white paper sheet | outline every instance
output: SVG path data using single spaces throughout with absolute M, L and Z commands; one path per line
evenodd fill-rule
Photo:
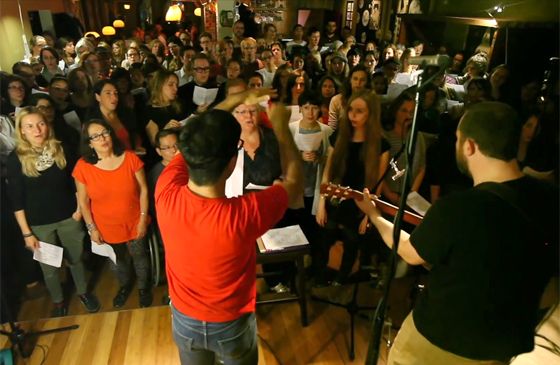
M 48 94 L 48 92 L 41 90 L 33 88 L 31 91 L 32 94 L 40 93 L 44 94 Z
M 281 228 L 271 229 L 262 236 L 262 240 L 267 251 L 282 250 L 291 247 L 297 246 L 301 246 L 309 244 L 309 243 L 300 226 L 295 224 L 294 226 L 290 226 Z
M 81 122 L 77 113 L 74 110 L 64 114 L 63 117 L 66 123 L 81 133 Z
M 258 185 L 251 183 L 250 183 L 244 188 L 247 190 L 264 190 L 270 187 L 271 186 Z
M 412 192 L 410 192 L 407 198 L 407 205 L 417 212 L 421 215 L 424 216 L 428 210 L 431 206 L 431 203 L 430 203 L 423 197 L 413 190 Z
M 243 183 L 244 155 L 244 151 L 242 148 L 238 153 L 236 164 L 233 172 L 230 176 L 226 181 L 225 191 L 226 197 L 230 198 L 244 195 L 243 194 Z
M 408 86 L 412 85 L 413 81 L 412 80 L 412 75 L 409 73 L 398 73 L 395 77 L 395 79 L 396 83 L 404 85 L 408 85 Z
M 317 151 L 321 145 L 322 139 L 322 133 L 316 133 L 306 134 L 298 133 L 295 138 L 295 142 L 299 150 L 308 152 Z
M 108 257 L 115 265 L 116 263 L 116 255 L 113 248 L 110 245 L 106 244 L 97 244 L 96 242 L 92 241 L 91 242 L 91 247 L 92 253 L 102 256 Z
M 216 98 L 219 89 L 217 88 L 211 88 L 209 89 L 197 86 L 195 86 L 193 94 L 193 102 L 197 105 L 201 106 L 199 105 L 211 104 Z
M 33 259 L 42 263 L 55 267 L 61 267 L 63 256 L 63 248 L 46 242 L 39 241 L 39 248 L 34 250 Z

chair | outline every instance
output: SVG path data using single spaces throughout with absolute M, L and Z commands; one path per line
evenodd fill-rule
M 149 255 L 151 272 L 152 280 L 152 284 L 155 288 L 166 281 L 164 268 L 165 266 L 165 258 L 163 246 L 163 242 L 155 219 L 150 225 L 148 230 L 147 241 L 148 251 Z

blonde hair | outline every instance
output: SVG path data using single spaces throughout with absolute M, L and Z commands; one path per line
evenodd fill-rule
M 165 84 L 169 79 L 173 77 L 178 80 L 178 76 L 173 72 L 168 70 L 161 69 L 156 71 L 149 84 L 149 88 L 151 93 L 150 104 L 153 106 L 159 107 L 164 106 L 168 103 L 172 106 L 175 111 L 179 113 L 181 110 L 180 104 L 177 99 L 168 101 L 164 99 L 163 95 L 162 90 Z
M 51 153 L 54 160 L 59 169 L 64 169 L 66 166 L 66 160 L 62 146 L 60 141 L 56 140 L 52 126 L 46 121 L 44 115 L 35 107 L 24 107 L 17 115 L 15 128 L 16 144 L 16 153 L 22 166 L 22 172 L 25 176 L 32 177 L 39 177 L 41 173 L 37 170 L 36 163 L 38 154 L 33 148 L 31 144 L 24 136 L 21 131 L 21 124 L 24 118 L 30 115 L 39 115 L 48 127 L 48 134 L 45 146 L 47 150 Z

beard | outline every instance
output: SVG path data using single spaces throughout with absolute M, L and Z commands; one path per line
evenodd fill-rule
M 462 174 L 468 176 L 469 178 L 473 178 L 468 168 L 468 165 L 464 155 L 460 149 L 456 149 L 456 163 L 459 170 Z

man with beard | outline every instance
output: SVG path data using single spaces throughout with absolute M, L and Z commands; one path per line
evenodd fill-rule
M 389 355 L 388 364 L 507 364 L 512 357 L 532 350 L 534 346 L 534 329 L 538 322 L 538 304 L 545 286 L 552 275 L 557 275 L 558 239 L 558 189 L 523 175 L 516 160 L 521 125 L 514 110 L 506 104 L 494 102 L 482 102 L 469 109 L 460 122 L 457 132 L 456 154 L 458 167 L 473 178 L 474 188 L 439 199 L 428 211 L 422 223 L 410 234 L 401 231 L 398 253 L 408 264 L 429 266 L 431 271 L 427 288 L 419 298 L 413 311 L 404 321 Z M 388 246 L 392 247 L 393 224 L 384 219 L 369 199 L 357 203 L 377 228 Z

